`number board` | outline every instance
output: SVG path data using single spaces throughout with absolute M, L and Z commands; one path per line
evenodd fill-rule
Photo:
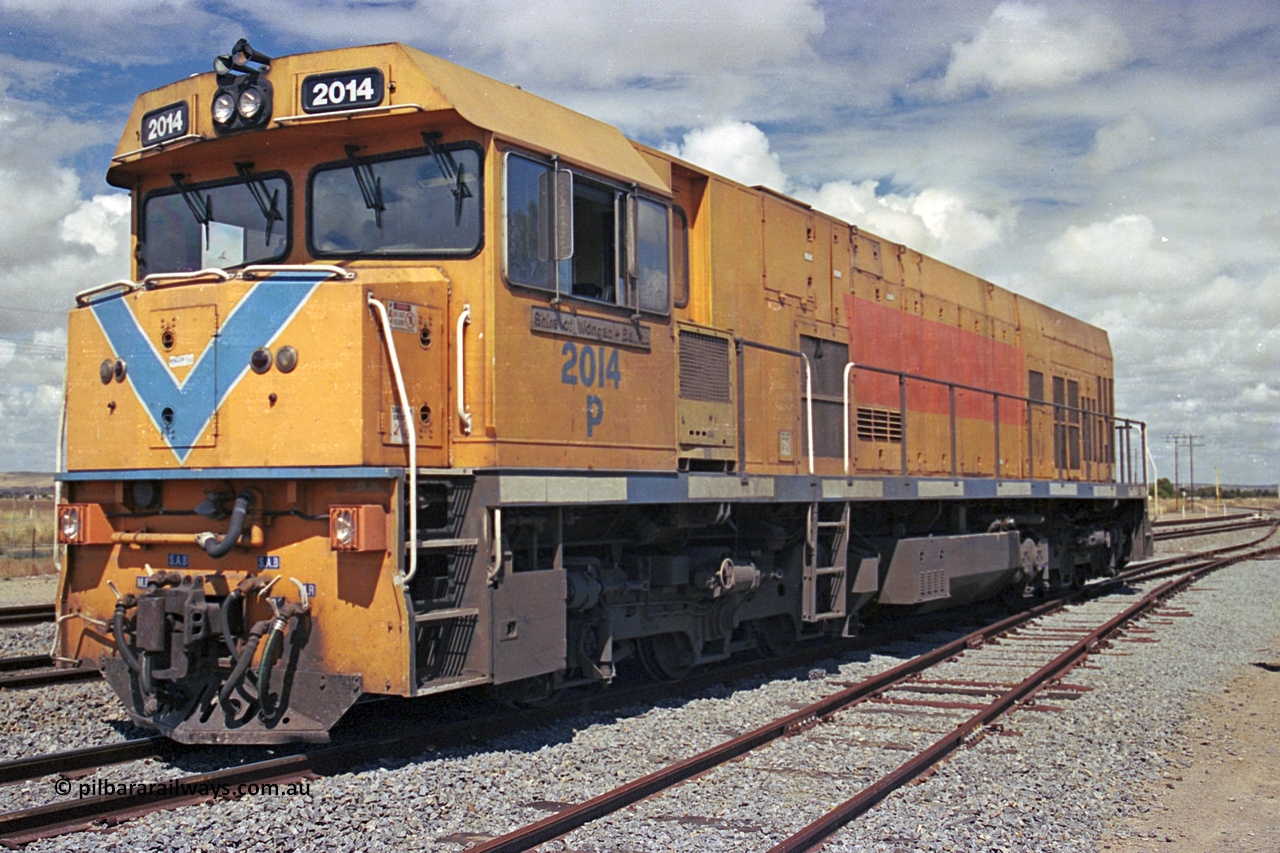
M 382 70 L 375 68 L 312 75 L 304 78 L 302 85 L 302 109 L 304 113 L 319 113 L 379 106 L 385 97 L 385 80 Z
M 190 125 L 188 103 L 183 101 L 148 112 L 144 115 L 141 122 L 141 142 L 144 147 L 160 144 L 187 134 Z

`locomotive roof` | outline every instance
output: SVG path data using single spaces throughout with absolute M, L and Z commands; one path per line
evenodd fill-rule
M 590 165 L 592 169 L 663 195 L 670 195 L 669 182 L 660 177 L 630 141 L 615 127 L 463 67 L 397 42 L 293 55 L 273 59 L 267 76 L 275 91 L 274 117 L 266 130 L 275 131 L 282 126 L 276 120 L 283 117 L 301 118 L 301 83 L 307 75 L 353 69 L 380 68 L 394 86 L 388 86 L 387 103 L 391 107 L 417 105 L 426 114 L 452 111 L 470 123 L 528 148 L 562 157 L 567 161 Z M 189 106 L 192 133 L 207 141 L 216 138 L 208 108 L 218 84 L 211 70 L 139 95 L 117 148 L 107 180 L 115 186 L 127 187 L 138 163 L 149 160 L 166 146 L 143 149 L 141 142 L 142 122 L 147 113 L 184 100 Z M 305 116 L 306 125 L 314 129 L 320 124 L 341 125 L 349 134 L 354 130 L 347 122 L 367 119 L 336 114 Z M 265 131 L 249 131 L 237 135 L 248 146 Z M 167 147 L 182 147 L 200 140 L 187 139 L 170 142 Z M 222 156 L 241 156 L 239 151 Z M 370 113 L 374 118 L 388 113 Z

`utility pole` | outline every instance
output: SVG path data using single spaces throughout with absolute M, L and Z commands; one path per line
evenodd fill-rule
M 1165 441 L 1173 445 L 1175 457 L 1175 509 L 1182 507 L 1179 473 L 1179 449 L 1184 446 L 1188 448 L 1190 469 L 1189 476 L 1190 480 L 1187 506 L 1193 506 L 1195 494 L 1194 475 L 1194 448 L 1199 441 L 1202 448 L 1204 435 L 1180 434 L 1165 436 Z

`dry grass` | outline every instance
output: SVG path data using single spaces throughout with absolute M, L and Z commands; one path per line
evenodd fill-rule
M 52 554 L 54 541 L 54 506 L 51 500 L 33 500 L 0 498 L 0 550 L 0 577 L 18 577 L 57 572 Z
M 40 559 L 0 557 L 0 578 L 11 578 L 55 574 L 59 571 L 59 567 L 54 561 L 52 557 L 45 557 Z
M 1273 497 L 1265 498 L 1252 498 L 1242 498 L 1224 499 L 1220 505 L 1212 499 L 1197 499 L 1185 512 L 1185 517 L 1190 518 L 1214 517 L 1224 514 L 1235 514 L 1245 510 L 1275 511 L 1280 508 L 1280 498 Z M 1182 517 L 1184 512 L 1174 499 L 1160 499 L 1159 504 L 1160 517 Z M 1155 502 L 1149 502 L 1149 511 L 1153 518 L 1156 514 Z

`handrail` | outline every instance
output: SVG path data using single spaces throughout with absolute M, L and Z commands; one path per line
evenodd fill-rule
M 463 307 L 458 317 L 456 327 L 456 375 L 457 397 L 457 413 L 460 420 L 462 432 L 466 435 L 470 435 L 472 431 L 472 418 L 465 404 L 464 340 L 464 328 L 470 321 L 470 307 L 468 302 Z
M 235 276 L 245 280 L 258 275 L 267 275 L 280 272 L 328 272 L 331 276 L 342 278 L 349 281 L 356 279 L 356 272 L 339 266 L 316 264 L 289 264 L 285 265 L 249 265 L 239 270 Z
M 188 134 L 138 148 L 121 154 L 115 155 L 111 158 L 112 162 L 123 164 L 130 157 L 154 150 L 161 151 L 170 146 L 180 143 L 195 141 L 202 141 L 206 138 L 200 134 Z
M 141 280 L 140 286 L 144 289 L 152 289 L 162 282 L 182 283 L 208 277 L 215 277 L 224 282 L 233 279 L 235 276 L 224 269 L 214 267 L 194 271 L 164 272 L 149 274 Z
M 419 104 L 413 103 L 382 105 L 369 107 L 355 108 L 317 113 L 307 113 L 277 118 L 275 122 L 282 125 L 301 122 L 340 118 L 351 118 L 366 114 L 381 113 L 387 113 L 402 110 L 411 110 L 415 112 L 427 112 L 426 108 Z
M 386 342 L 394 377 L 397 394 L 400 400 L 404 421 L 403 428 L 407 441 L 409 456 L 408 486 L 409 496 L 407 513 L 409 530 L 409 567 L 403 578 L 403 583 L 407 584 L 413 580 L 418 567 L 417 518 L 417 461 L 416 428 L 412 418 L 405 386 L 394 342 L 389 316 L 385 307 L 372 293 L 367 293 L 367 304 L 375 310 Z
M 777 347 L 741 338 L 734 338 L 738 365 L 738 402 L 739 426 L 738 430 L 739 462 L 739 475 L 745 477 L 745 409 L 744 394 L 745 378 L 742 354 L 745 347 L 750 347 L 768 352 L 800 358 L 804 365 L 806 387 L 805 391 L 808 470 L 811 476 L 815 473 L 812 406 L 812 382 L 810 362 L 808 356 L 801 352 Z
M 996 451 L 994 478 L 1000 479 L 1001 461 L 999 457 L 999 401 L 1003 398 L 1026 404 L 1028 408 L 1028 439 L 1032 434 L 1031 410 L 1034 406 L 1048 407 L 1065 412 L 1077 413 L 1087 418 L 1091 417 L 1111 425 L 1113 435 L 1111 464 L 1131 473 L 1132 466 L 1125 470 L 1114 433 L 1123 430 L 1126 435 L 1125 443 L 1126 452 L 1131 455 L 1132 450 L 1126 434 L 1135 427 L 1139 428 L 1144 452 L 1146 447 L 1146 422 L 1078 407 L 932 377 L 858 363 L 850 361 L 846 363 L 843 379 L 844 447 L 844 469 L 846 478 L 851 476 L 851 440 L 849 422 L 850 378 L 853 371 L 860 370 L 898 378 L 900 393 L 901 441 L 905 449 L 907 436 L 906 381 L 916 381 L 949 387 L 951 426 L 952 458 L 952 473 L 956 474 L 955 446 L 956 442 L 956 417 L 955 390 L 963 390 L 992 396 L 995 415 L 993 426 Z M 1029 439 L 1027 451 L 1030 478 L 1034 479 L 1034 453 Z M 1131 475 L 1126 480 L 1123 476 L 1115 481 L 1133 485 Z M 1146 471 L 1144 467 L 1142 484 L 1146 485 Z M 904 454 L 904 475 L 906 472 L 906 459 Z
M 116 288 L 123 288 L 123 293 L 131 292 L 139 287 L 137 283 L 127 279 L 123 279 L 89 288 L 76 294 L 75 301 L 77 305 L 82 307 L 89 304 L 89 297 L 103 293 Z
M 139 282 L 123 279 L 95 286 L 79 292 L 75 296 L 76 305 L 82 307 L 90 303 L 92 297 L 119 288 L 124 294 L 139 289 L 154 289 L 164 282 L 178 284 L 213 277 L 225 282 L 237 278 L 248 281 L 259 276 L 283 272 L 325 272 L 348 281 L 356 279 L 357 275 L 355 271 L 333 265 L 311 264 L 265 265 L 248 265 L 232 273 L 220 268 L 207 268 L 199 270 L 154 273 L 145 277 Z

